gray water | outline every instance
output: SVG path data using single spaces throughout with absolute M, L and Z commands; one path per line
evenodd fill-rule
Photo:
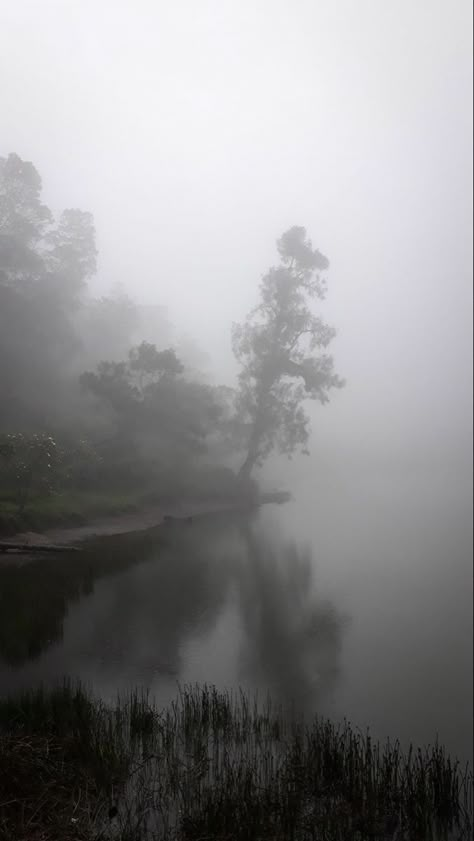
M 462 761 L 472 760 L 472 492 L 470 477 L 455 471 L 431 470 L 379 475 L 375 470 L 351 481 L 343 468 L 295 484 L 294 501 L 284 506 L 267 506 L 255 514 L 211 517 L 141 535 L 104 539 L 91 545 L 81 556 L 51 557 L 20 567 L 0 566 L 0 688 L 5 692 L 42 682 L 54 682 L 67 674 L 81 679 L 107 701 L 137 684 L 148 687 L 161 704 L 176 696 L 177 683 L 206 682 L 229 688 L 239 685 L 262 696 L 268 689 L 278 701 L 309 714 L 317 712 L 371 731 L 375 737 L 425 745 L 438 740 Z

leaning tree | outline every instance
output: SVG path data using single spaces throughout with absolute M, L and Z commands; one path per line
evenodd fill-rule
M 276 241 L 281 265 L 270 268 L 260 282 L 260 302 L 249 314 L 244 324 L 233 326 L 232 341 L 234 354 L 241 366 L 239 379 L 238 412 L 245 434 L 246 457 L 240 471 L 241 478 L 248 478 L 254 466 L 261 464 L 273 450 L 290 456 L 297 451 L 308 452 L 309 420 L 304 408 L 305 399 L 327 403 L 330 389 L 341 387 L 344 383 L 334 372 L 333 358 L 326 351 L 336 331 L 310 310 L 310 299 L 325 299 L 326 283 L 320 273 L 329 267 L 328 259 L 318 250 L 314 249 L 304 227 L 292 227 Z

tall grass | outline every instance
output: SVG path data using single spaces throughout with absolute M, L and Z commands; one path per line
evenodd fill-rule
M 0 839 L 60 838 L 185 841 L 278 839 L 282 841 L 392 839 L 471 839 L 473 778 L 469 769 L 461 770 L 439 746 L 403 754 L 398 743 L 381 746 L 346 723 L 340 728 L 321 718 L 308 723 L 273 707 L 269 696 L 262 702 L 241 692 L 219 692 L 215 687 L 197 685 L 180 689 L 176 700 L 165 710 L 158 710 L 146 694 L 138 691 L 117 701 L 113 708 L 91 699 L 81 686 L 68 683 L 54 691 L 35 690 L 0 702 Z M 60 814 L 61 826 L 57 826 L 51 815 Z

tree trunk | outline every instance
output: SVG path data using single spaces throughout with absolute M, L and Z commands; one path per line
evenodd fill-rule
M 262 435 L 261 428 L 261 421 L 259 416 L 257 416 L 251 434 L 249 443 L 247 456 L 239 471 L 239 478 L 246 480 L 248 480 L 259 455 L 259 447 Z
M 258 391 L 258 397 L 253 426 L 250 437 L 247 456 L 241 467 L 238 475 L 242 479 L 248 480 L 259 456 L 259 448 L 265 429 L 265 410 L 267 399 L 271 389 L 272 385 L 275 380 L 275 375 L 272 370 L 267 368 L 263 375 Z
M 247 480 L 250 478 L 250 475 L 253 468 L 257 459 L 258 453 L 249 451 L 249 452 L 239 471 L 238 475 L 240 479 Z

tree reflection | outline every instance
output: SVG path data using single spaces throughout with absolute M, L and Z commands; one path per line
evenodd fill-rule
M 81 653 L 92 660 L 106 650 L 102 665 L 103 671 L 116 674 L 117 670 L 126 671 L 128 683 L 151 684 L 157 675 L 178 679 L 181 666 L 181 651 L 187 639 L 198 637 L 214 626 L 227 595 L 229 575 L 224 565 L 215 562 L 207 542 L 207 531 L 199 528 L 181 531 L 179 526 L 174 532 L 167 535 L 166 542 L 156 554 L 153 562 L 128 569 L 113 582 L 113 592 L 106 601 L 105 592 L 97 590 L 93 627 L 81 645 Z
M 17 666 L 37 658 L 49 646 L 62 640 L 65 617 L 71 604 L 91 595 L 98 580 L 116 574 L 132 565 L 142 562 L 152 557 L 159 540 L 155 531 L 133 535 L 122 535 L 118 538 L 103 538 L 90 541 L 79 555 L 70 553 L 46 555 L 26 564 L 5 563 L 0 566 L 0 656 L 8 665 Z
M 310 549 L 297 547 L 294 543 L 281 543 L 255 532 L 249 525 L 242 529 L 245 559 L 240 568 L 240 606 L 245 637 L 242 652 L 242 673 L 254 683 L 267 686 L 284 704 L 295 704 L 298 709 L 314 708 L 315 701 L 334 686 L 339 670 L 339 660 L 344 619 L 329 602 L 317 598 L 314 581 L 314 565 Z
M 270 536 L 247 515 L 228 515 L 196 521 L 191 529 L 181 526 L 93 542 L 82 554 L 49 558 L 22 567 L 6 566 L 0 569 L 0 657 L 16 668 L 33 660 L 64 637 L 63 648 L 56 648 L 58 658 L 68 671 L 72 665 L 93 664 L 112 686 L 126 675 L 127 682 L 151 685 L 160 678 L 179 679 L 182 668 L 181 656 L 185 641 L 201 639 L 212 655 L 213 634 L 220 616 L 237 605 L 241 635 L 237 642 L 240 670 L 234 682 L 268 688 L 284 704 L 295 702 L 299 709 L 314 708 L 315 704 L 337 679 L 343 621 L 333 606 L 317 598 L 314 585 L 314 566 L 310 551 Z M 210 679 L 198 662 L 199 680 L 204 682 Z

